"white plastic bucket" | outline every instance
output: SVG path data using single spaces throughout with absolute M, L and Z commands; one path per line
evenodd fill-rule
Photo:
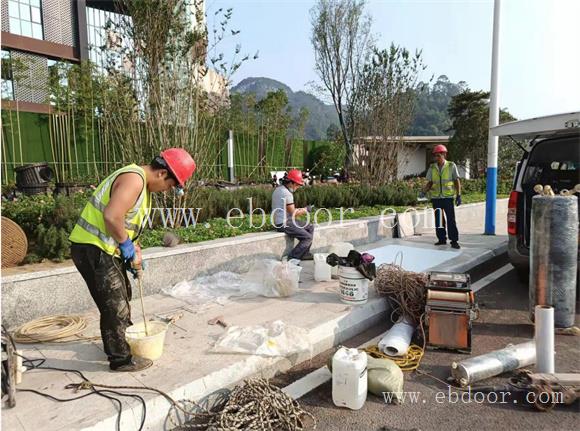
M 339 242 L 331 245 L 329 250 L 329 254 L 333 253 L 340 257 L 346 257 L 350 251 L 354 249 L 354 247 L 351 243 L 345 242 Z M 331 274 L 332 278 L 337 279 L 338 277 L 338 267 L 334 266 L 336 267 L 331 267 Z
M 367 380 L 367 356 L 365 352 L 360 352 L 356 349 L 341 347 L 334 355 L 332 361 L 332 395 L 333 401 L 336 406 L 349 408 L 355 410 L 362 408 L 366 400 L 368 383 Z
M 314 253 L 314 277 L 315 281 L 322 282 L 331 280 L 331 271 L 332 267 L 326 263 L 326 259 L 328 255 L 327 253 Z
M 368 290 L 369 280 L 362 275 L 356 268 L 339 266 L 339 293 L 341 301 L 348 304 L 353 304 L 357 305 L 366 303 L 368 299 Z
M 131 326 L 126 329 L 125 334 L 126 339 L 131 349 L 132 356 L 133 355 L 153 360 L 155 360 L 162 356 L 165 337 L 168 327 L 166 323 L 155 321 L 146 322 L 149 335 L 146 335 L 143 321 L 142 322 Z

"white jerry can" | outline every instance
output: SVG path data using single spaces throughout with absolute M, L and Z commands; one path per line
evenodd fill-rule
M 341 407 L 346 407 L 353 410 L 357 410 L 363 407 L 367 396 L 367 356 L 365 352 L 360 352 L 354 348 L 341 347 L 334 355 L 332 361 L 332 397 L 335 405 Z
M 327 253 L 314 253 L 314 279 L 319 282 L 324 281 L 331 281 L 331 266 L 326 263 L 326 259 L 328 255 Z

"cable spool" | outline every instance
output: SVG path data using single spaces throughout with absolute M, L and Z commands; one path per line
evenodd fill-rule
M 576 294 L 577 262 L 578 246 L 578 200 L 576 196 L 538 196 L 532 198 L 530 261 L 529 308 L 531 320 L 534 320 L 534 309 L 536 305 L 546 305 L 554 307 L 554 322 L 556 327 L 569 327 L 574 325 Z
M 13 221 L 3 216 L 1 218 L 1 245 L 2 249 L 1 258 L 1 267 L 3 268 L 15 266 L 21 262 L 25 257 L 27 252 L 28 246 L 27 238 L 25 233 L 19 225 Z

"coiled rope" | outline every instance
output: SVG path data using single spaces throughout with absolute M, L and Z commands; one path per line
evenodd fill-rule
M 279 388 L 271 384 L 265 379 L 258 378 L 247 380 L 233 389 L 222 411 L 218 412 L 210 424 L 209 429 L 224 431 L 236 431 L 240 430 L 259 431 L 271 430 L 292 431 L 299 431 L 307 429 L 304 420 L 308 416 L 312 421 L 312 429 L 316 429 L 316 420 L 312 414 L 302 409 L 299 403 Z
M 84 317 L 77 315 L 52 315 L 50 316 L 45 316 L 35 320 L 26 323 L 17 329 L 13 336 L 15 342 L 24 344 L 39 343 L 63 343 L 82 340 L 88 340 L 99 339 L 99 336 L 91 337 L 82 336 L 83 331 L 87 328 L 87 321 Z
M 415 344 L 411 344 L 406 354 L 400 357 L 396 357 L 390 356 L 381 351 L 377 345 L 372 345 L 362 349 L 373 357 L 381 359 L 389 359 L 396 363 L 403 372 L 419 371 L 418 369 L 425 352 L 426 344 L 426 337 L 424 327 L 424 314 L 422 314 L 419 319 L 419 323 L 423 345 L 422 347 Z
M 374 282 L 374 286 L 378 293 L 383 296 L 387 296 L 390 300 L 396 304 L 401 315 L 410 317 L 415 321 L 419 321 L 421 315 L 424 313 L 426 300 L 426 290 L 427 278 L 426 274 L 404 270 L 402 266 L 403 257 L 401 252 L 398 252 L 393 263 L 380 265 Z M 395 263 L 400 255 L 400 265 Z

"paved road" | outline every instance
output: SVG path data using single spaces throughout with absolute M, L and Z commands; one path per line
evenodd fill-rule
M 318 421 L 318 430 L 330 431 L 335 430 L 422 430 L 495 430 L 503 428 L 513 430 L 556 430 L 563 431 L 580 429 L 580 406 L 578 402 L 571 406 L 560 406 L 550 413 L 541 413 L 531 410 L 519 396 L 505 397 L 504 402 L 476 404 L 475 402 L 465 403 L 436 402 L 437 392 L 448 394 L 450 390 L 448 386 L 426 376 L 406 373 L 404 390 L 418 393 L 418 402 L 406 402 L 400 405 L 390 405 L 370 394 L 365 405 L 359 412 L 336 408 L 331 400 L 331 383 L 327 383 L 300 399 L 302 406 L 315 415 Z M 533 337 L 533 326 L 528 322 L 527 303 L 527 286 L 518 281 L 515 271 L 511 271 L 479 292 L 477 296 L 482 311 L 480 319 L 475 323 L 473 331 L 473 354 L 480 354 L 503 347 L 510 343 L 521 343 Z M 580 372 L 580 341 L 578 337 L 556 336 L 556 369 L 560 372 Z M 461 354 L 427 351 L 421 366 L 422 370 L 444 380 L 449 376 L 451 362 L 467 357 Z M 325 363 L 333 352 L 329 351 L 277 378 L 276 383 L 285 385 Z M 354 347 L 382 332 L 386 328 L 380 327 L 368 331 L 345 343 L 345 345 Z M 507 381 L 505 377 L 487 380 L 485 384 L 502 384 Z

